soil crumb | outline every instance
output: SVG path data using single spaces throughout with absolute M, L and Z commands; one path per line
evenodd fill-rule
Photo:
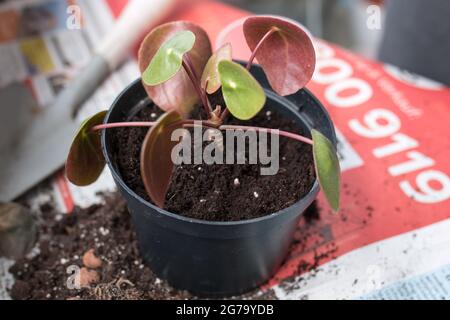
M 15 276 L 15 283 L 10 292 L 12 299 L 87 299 L 91 300 L 106 299 L 116 300 L 133 299 L 167 300 L 180 299 L 196 299 L 197 297 L 185 291 L 176 290 L 164 281 L 156 277 L 140 258 L 137 242 L 125 201 L 118 193 L 104 195 L 104 204 L 94 205 L 84 209 L 77 208 L 70 214 L 62 214 L 55 211 L 53 206 L 48 204 L 41 206 L 38 222 L 40 231 L 38 243 L 31 257 L 20 259 L 9 270 Z M 256 299 L 271 299 L 275 297 L 272 290 L 252 292 L 235 298 Z M 79 289 L 73 288 L 74 283 L 73 270 L 85 270 L 79 274 L 90 276 L 81 282 L 89 284 Z M 89 264 L 90 268 L 85 267 L 87 252 L 91 259 L 100 259 L 101 263 Z

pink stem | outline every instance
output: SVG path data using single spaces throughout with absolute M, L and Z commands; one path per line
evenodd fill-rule
M 211 104 L 208 98 L 207 94 L 206 89 L 208 86 L 209 80 L 209 76 L 206 80 L 205 84 L 205 88 L 204 89 L 200 87 L 202 92 L 205 97 L 205 98 L 207 105 L 209 111 L 212 112 L 213 112 L 213 109 Z
M 228 116 L 229 115 L 229 111 L 227 107 L 226 106 L 222 113 L 220 117 L 223 122 Z
M 197 94 L 208 116 L 212 110 L 207 97 L 206 96 L 200 85 L 198 78 L 192 65 L 192 63 L 188 55 L 187 54 L 183 57 L 182 61 L 182 65 L 187 74 L 190 79 Z
M 248 61 L 246 68 L 248 70 L 250 70 L 252 64 L 254 59 L 255 59 L 256 54 L 264 41 L 271 35 L 278 30 L 277 28 L 273 27 L 261 38 L 261 39 L 256 46 L 251 55 Z
M 274 134 L 278 134 L 279 136 L 283 136 L 289 138 L 302 142 L 312 145 L 313 145 L 313 141 L 310 139 L 306 137 L 286 131 L 267 128 L 255 127 L 248 126 L 228 125 L 223 125 L 219 127 L 219 129 L 224 130 L 253 130 L 259 132 L 266 132 Z
M 126 127 L 150 127 L 154 126 L 157 122 L 118 122 L 116 123 L 110 123 L 97 125 L 92 128 L 93 132 L 94 131 L 111 128 Z
M 286 131 L 268 128 L 256 127 L 249 126 L 229 125 L 222 125 L 218 128 L 221 130 L 253 130 L 259 132 L 265 132 L 273 134 L 276 134 L 302 142 L 313 145 L 313 141 L 306 137 Z M 97 125 L 92 128 L 93 132 L 94 131 L 111 128 L 126 127 L 150 127 L 154 126 L 157 122 L 119 122 L 117 123 L 110 123 Z M 180 122 L 184 125 L 193 126 L 194 124 L 194 120 L 184 120 Z M 207 121 L 203 121 L 203 125 L 214 128 L 214 124 L 211 124 Z

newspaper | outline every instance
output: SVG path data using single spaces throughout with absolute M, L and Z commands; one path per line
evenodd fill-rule
M 0 69 L 0 90 L 11 90 L 8 86 L 14 83 L 20 83 L 34 98 L 36 103 L 30 103 L 28 112 L 31 120 L 31 115 L 52 104 L 56 96 L 71 78 L 90 61 L 95 44 L 99 42 L 113 26 L 115 17 L 106 1 L 74 0 L 23 0 L 21 1 L 8 1 L 0 4 Z M 84 104 L 77 116 L 80 121 L 95 112 L 106 109 L 112 102 L 121 90 L 140 75 L 136 62 L 130 59 L 126 62 L 104 82 Z M 77 27 L 71 19 L 76 17 L 77 11 L 80 15 Z
M 365 299 L 390 300 L 398 299 L 405 300 L 450 300 L 450 264 L 434 271 L 406 280 L 400 281 L 397 283 L 376 291 L 362 298 Z
M 0 75 L 0 89 L 12 83 L 21 82 L 25 84 L 33 94 L 40 107 L 44 108 L 51 104 L 57 94 L 74 75 L 89 61 L 94 47 L 114 24 L 114 18 L 106 2 L 102 1 L 76 0 L 42 0 L 28 1 L 6 1 L 0 5 L 0 66 L 2 71 Z M 121 88 L 139 75 L 135 62 L 128 62 L 118 72 L 114 73 L 86 104 L 84 109 L 85 113 L 92 113 L 94 106 L 104 109 L 111 101 Z M 80 13 L 80 26 L 72 26 L 69 22 L 74 12 L 78 9 Z
M 0 8 L 0 89 L 8 90 L 8 85 L 20 83 L 31 92 L 36 104 L 30 106 L 30 113 L 36 112 L 35 108 L 45 108 L 50 105 L 63 87 L 81 68 L 89 62 L 94 46 L 111 28 L 114 22 L 113 12 L 105 1 L 77 0 L 22 0 L 2 2 Z M 120 91 L 139 76 L 139 71 L 135 60 L 129 60 L 110 76 L 83 106 L 78 115 L 80 119 L 106 108 L 110 105 Z M 97 191 L 113 190 L 114 186 L 112 179 L 106 174 L 94 185 L 79 193 L 73 188 L 73 196 L 77 204 L 88 204 L 99 200 L 95 195 Z M 52 190 L 46 190 L 46 194 L 37 193 L 31 196 L 36 205 L 54 197 L 64 211 L 71 211 L 65 202 L 64 192 L 71 192 L 64 189 L 60 181 L 61 173 L 56 173 Z M 14 282 L 7 270 L 13 264 L 11 260 L 0 258 L 0 299 L 8 298 L 7 290 Z M 68 28 L 68 20 L 73 13 L 73 9 L 78 9 L 82 14 L 80 28 Z
M 364 59 L 324 41 L 316 40 L 317 68 L 309 88 L 327 108 L 336 126 L 339 158 L 343 168 L 341 210 L 338 216 L 332 213 L 321 194 L 318 199 L 320 219 L 308 225 L 302 220 L 299 234 L 286 261 L 273 279 L 261 289 L 272 288 L 279 299 L 450 299 L 449 286 L 450 246 L 450 164 L 447 159 L 450 143 L 449 139 L 435 139 L 448 136 L 448 119 L 450 111 L 450 89 L 433 81 L 396 68 Z M 182 9 L 173 19 L 192 20 L 207 29 L 216 48 L 228 41 L 232 43 L 234 58 L 247 59 L 249 54 L 238 23 L 228 26 L 230 22 L 245 17 L 247 13 L 216 2 L 200 2 Z M 97 191 L 116 190 L 111 176 L 106 169 L 97 182 L 86 188 L 77 188 L 68 183 L 62 172 L 56 173 L 49 190 L 41 190 L 31 196 L 36 205 L 54 197 L 62 210 L 70 212 L 75 205 L 86 206 L 102 200 L 96 196 Z M 88 103 L 82 111 L 86 114 L 91 113 L 100 105 L 107 106 L 124 85 L 137 76 L 136 62 L 130 61 L 123 69 L 111 77 L 94 96 L 95 103 Z M 89 14 L 86 18 L 86 32 L 98 36 L 104 28 L 112 22 L 112 17 L 103 1 L 95 1 L 97 8 L 86 7 L 89 13 L 95 12 L 97 28 L 89 28 Z M 6 289 L 13 281 L 6 269 L 13 262 L 2 259 L 0 263 L 0 298 L 7 298 Z M 121 8 L 112 7 L 112 12 L 119 13 Z M 39 76 L 44 77 L 50 74 L 44 72 Z M 89 1 L 79 1 L 81 6 Z

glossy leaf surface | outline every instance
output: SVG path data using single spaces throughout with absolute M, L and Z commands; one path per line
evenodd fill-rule
M 179 142 L 175 141 L 171 141 L 171 135 L 174 130 L 182 126 L 175 124 L 183 118 L 175 109 L 162 115 L 157 122 L 148 132 L 144 140 L 141 151 L 140 163 L 142 179 L 147 193 L 154 203 L 161 208 L 163 208 L 167 191 L 169 187 L 173 167 L 173 163 L 171 157 L 172 148 Z
M 205 89 L 208 94 L 211 94 L 217 91 L 221 86 L 220 78 L 219 73 L 218 66 L 219 62 L 223 60 L 227 60 L 232 61 L 232 49 L 231 44 L 227 43 L 216 51 L 210 58 L 207 63 L 203 72 L 201 80 L 201 86 Z
M 180 21 L 163 24 L 154 29 L 146 36 L 141 45 L 138 56 L 139 68 L 143 74 L 158 50 L 165 42 L 181 31 L 191 31 L 195 36 L 195 44 L 188 54 L 195 73 L 200 77 L 207 62 L 211 54 L 211 46 L 209 38 L 205 31 L 198 26 L 189 22 Z M 154 86 L 144 85 L 146 91 L 150 98 L 163 110 L 167 110 L 176 109 L 184 115 L 188 114 L 192 108 L 199 100 L 199 98 L 184 68 L 180 68 L 174 76 L 165 82 Z
M 154 86 L 162 83 L 173 77 L 180 69 L 182 67 L 183 55 L 191 50 L 195 42 L 195 36 L 191 31 L 185 30 L 187 31 L 181 31 L 165 42 L 159 49 L 142 75 L 142 79 L 145 85 Z
M 239 64 L 231 61 L 224 60 L 219 63 L 219 72 L 222 85 L 222 93 L 227 107 L 231 114 L 237 118 L 243 120 L 248 120 L 255 116 L 263 107 L 266 101 L 266 97 L 263 89 L 256 79 L 243 67 Z
M 101 148 L 101 131 L 92 131 L 93 127 L 102 123 L 106 115 L 107 111 L 101 111 L 84 121 L 81 125 L 72 143 L 67 159 L 65 168 L 67 177 L 73 184 L 80 186 L 85 186 L 95 182 L 101 173 L 105 165 L 105 160 Z
M 330 140 L 318 131 L 312 128 L 313 148 L 314 160 L 319 182 L 327 200 L 334 211 L 338 211 L 339 207 L 340 187 L 340 169 L 339 162 L 336 151 Z
M 276 93 L 283 96 L 295 93 L 306 85 L 312 77 L 315 66 L 315 53 L 313 44 L 311 38 L 302 26 L 291 20 L 284 18 L 273 16 L 254 16 L 247 19 L 244 23 L 244 33 L 247 43 L 253 52 L 260 41 L 271 29 L 275 31 L 263 41 L 259 47 L 256 54 L 256 58 L 266 74 L 270 84 Z

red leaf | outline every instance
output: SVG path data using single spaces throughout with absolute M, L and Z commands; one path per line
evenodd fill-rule
M 179 21 L 164 24 L 159 26 L 154 29 L 146 36 L 141 45 L 138 56 L 139 66 L 141 73 L 145 71 L 153 57 L 163 43 L 180 31 L 185 30 L 190 30 L 195 34 L 196 40 L 193 48 L 188 54 L 197 75 L 199 78 L 207 62 L 212 53 L 210 41 L 208 36 L 204 30 L 198 26 L 189 22 Z M 159 85 L 153 86 L 148 86 L 144 84 L 145 89 L 150 98 L 162 109 L 166 111 L 177 108 L 182 114 L 187 114 L 190 110 L 198 101 L 198 96 L 186 72 L 182 67 L 173 78 Z
M 257 16 L 249 17 L 244 23 L 244 32 L 246 40 L 252 52 L 267 32 L 272 29 L 276 30 L 261 44 L 256 54 L 256 58 L 264 70 L 271 85 L 275 92 L 283 96 L 295 93 L 306 85 L 312 77 L 315 66 L 315 53 L 313 44 L 311 39 L 307 32 L 298 24 L 294 21 L 274 16 Z
M 173 163 L 171 157 L 172 148 L 179 142 L 175 141 L 171 141 L 171 135 L 174 130 L 182 126 L 175 123 L 181 120 L 181 116 L 175 109 L 166 113 L 160 117 L 155 125 L 150 129 L 145 138 L 142 146 L 140 160 L 141 174 L 144 185 L 148 195 L 155 204 L 161 208 L 163 208 L 167 191 L 168 191 L 173 168 Z

